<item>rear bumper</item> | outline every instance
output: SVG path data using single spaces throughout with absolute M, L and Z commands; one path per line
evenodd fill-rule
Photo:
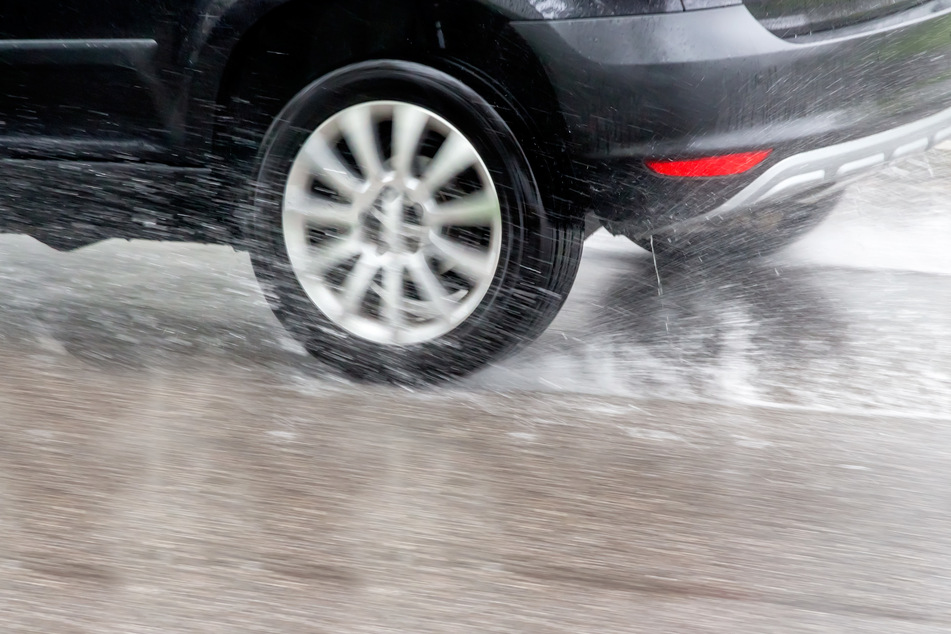
M 856 28 L 793 40 L 780 39 L 761 26 L 743 6 L 672 14 L 514 24 L 542 62 L 555 89 L 569 132 L 569 147 L 578 168 L 576 188 L 587 196 L 593 209 L 606 220 L 632 223 L 647 232 L 731 205 L 754 204 L 767 173 L 770 191 L 788 178 L 805 177 L 810 171 L 798 172 L 802 154 L 897 130 L 915 121 L 925 122 L 951 106 L 951 0 L 934 0 L 901 20 L 893 17 Z M 657 176 L 642 166 L 646 157 L 686 158 L 767 148 L 775 150 L 767 161 L 744 175 L 701 179 L 678 179 Z M 925 137 L 900 140 L 895 132 L 886 145 L 852 160 L 850 151 L 821 167 L 823 183 L 841 177 L 840 167 L 881 153 L 890 158 L 902 147 Z
M 951 137 L 951 107 L 925 119 L 859 139 L 813 150 L 785 158 L 772 166 L 714 211 L 718 214 L 729 213 L 743 208 L 766 203 L 771 204 L 794 195 L 830 185 L 856 176 L 896 159 L 927 150 Z
M 757 177 L 748 185 L 713 210 L 664 227 L 664 232 L 684 234 L 708 221 L 720 224 L 732 217 L 750 210 L 767 206 L 780 206 L 785 202 L 799 202 L 826 195 L 835 185 L 840 185 L 892 161 L 930 149 L 951 137 L 951 107 L 936 115 L 877 134 L 791 156 L 778 162 Z M 628 228 L 628 234 L 635 238 L 646 238 L 657 229 L 631 232 Z

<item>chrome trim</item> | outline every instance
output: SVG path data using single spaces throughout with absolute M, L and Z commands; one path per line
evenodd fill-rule
M 802 153 L 784 159 L 770 168 L 737 194 L 706 216 L 720 215 L 768 201 L 772 202 L 821 185 L 834 183 L 847 176 L 851 178 L 860 173 L 872 170 L 893 160 L 930 149 L 951 136 L 951 108 L 924 119 L 863 138 Z
M 711 213 L 721 215 L 735 210 L 784 197 L 825 184 L 832 184 L 847 175 L 851 177 L 907 155 L 926 150 L 951 137 L 951 107 L 933 116 L 880 133 L 851 141 L 806 152 L 786 158 L 770 168 L 745 188 Z
M 928 150 L 951 138 L 951 107 L 932 116 L 876 134 L 858 139 L 797 154 L 782 160 L 768 169 L 745 188 L 717 208 L 704 214 L 660 228 L 655 228 L 637 235 L 644 238 L 652 234 L 681 231 L 710 220 L 730 216 L 761 204 L 779 202 L 785 199 L 808 193 L 823 187 L 851 180 L 897 159 Z

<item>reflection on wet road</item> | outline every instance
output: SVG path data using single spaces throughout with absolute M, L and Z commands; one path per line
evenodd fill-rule
M 219 247 L 112 242 L 64 255 L 14 235 L 0 239 L 0 417 L 0 607 L 5 631 L 42 632 L 945 632 L 951 627 L 951 317 L 951 162 L 939 155 L 930 165 L 906 163 L 854 189 L 825 227 L 784 253 L 748 264 L 710 267 L 672 265 L 661 268 L 661 295 L 650 256 L 620 240 L 595 236 L 567 307 L 543 339 L 517 356 L 459 384 L 430 391 L 357 387 L 321 372 L 282 332 L 265 307 L 244 256 Z
M 619 237 L 595 236 L 567 308 L 538 344 L 517 358 L 476 378 L 471 384 L 495 390 L 527 389 L 752 404 L 837 411 L 935 416 L 951 420 L 951 197 L 951 162 L 941 155 L 929 165 L 904 165 L 852 190 L 832 218 L 806 239 L 775 256 L 741 264 L 687 265 L 682 263 L 660 268 L 661 295 L 650 256 Z

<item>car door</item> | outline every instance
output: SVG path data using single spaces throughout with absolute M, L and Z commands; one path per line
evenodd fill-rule
M 175 95 L 180 75 L 174 65 L 184 34 L 182 23 L 193 0 L 5 0 L 0 3 L 0 158 L 146 159 L 159 157 L 169 148 L 175 123 Z

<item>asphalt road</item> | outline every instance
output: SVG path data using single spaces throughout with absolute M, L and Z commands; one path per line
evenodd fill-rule
M 598 234 L 589 242 L 580 277 L 565 309 L 545 336 L 522 354 L 459 384 L 425 391 L 353 385 L 320 370 L 284 334 L 265 306 L 244 254 L 196 245 L 109 242 L 71 253 L 56 253 L 26 237 L 0 237 L 0 621 L 3 632 L 73 633 L 216 632 L 236 633 L 491 632 L 585 633 L 948 632 L 951 625 L 951 157 L 943 152 L 894 167 L 853 189 L 831 219 L 808 239 L 773 257 L 742 265 L 666 267 L 658 284 L 650 255 L 621 240 Z

